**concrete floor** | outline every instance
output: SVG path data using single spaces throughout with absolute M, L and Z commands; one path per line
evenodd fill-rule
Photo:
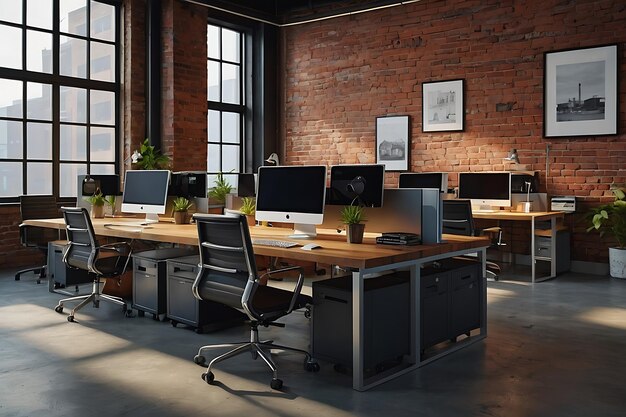
M 282 393 L 269 389 L 270 373 L 262 363 L 245 356 L 220 364 L 215 371 L 217 384 L 211 387 L 199 378 L 203 370 L 191 361 L 200 345 L 248 338 L 247 329 L 242 326 L 210 334 L 200 334 L 146 317 L 124 318 L 119 308 L 107 305 L 98 310 L 88 307 L 76 314 L 81 323 L 70 323 L 53 309 L 61 295 L 48 293 L 46 284 L 37 285 L 29 276 L 15 283 L 12 271 L 0 271 L 0 416 L 200 416 L 383 416 L 565 416 L 626 416 L 626 282 L 603 277 L 568 274 L 534 286 L 516 280 L 488 283 L 488 339 L 364 393 L 351 390 L 351 378 L 333 371 L 332 364 L 321 362 L 322 370 L 314 374 L 304 372 L 300 355 L 281 353 L 276 360 L 286 387 Z M 271 328 L 261 334 L 279 343 L 307 348 L 309 323 L 300 313 L 286 319 L 287 329 Z

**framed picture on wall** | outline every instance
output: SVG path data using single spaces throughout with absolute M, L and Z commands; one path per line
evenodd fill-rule
M 618 112 L 617 79 L 617 44 L 604 46 L 544 53 L 544 137 L 550 137 L 604 135 L 617 135 Z
M 422 131 L 427 132 L 450 131 L 464 131 L 464 79 L 453 80 L 423 83 L 423 101 L 422 106 L 423 112 Z
M 377 117 L 376 122 L 376 163 L 385 165 L 385 170 L 390 171 L 408 171 L 409 163 L 410 135 L 410 117 L 408 116 L 397 116 Z

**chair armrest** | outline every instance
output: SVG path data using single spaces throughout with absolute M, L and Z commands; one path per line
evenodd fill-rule
M 132 252 L 132 248 L 128 242 L 116 242 L 109 244 L 101 245 L 98 249 L 102 251 L 114 251 L 118 253 L 123 256 L 129 256 Z
M 292 292 L 293 294 L 288 308 L 287 313 L 288 314 L 292 312 L 295 306 L 295 304 L 300 294 L 303 285 L 304 279 L 304 275 L 302 266 L 293 266 L 270 271 L 267 272 L 258 277 L 258 281 L 262 279 L 266 276 L 270 276 L 274 274 L 282 273 L 295 270 L 299 271 L 298 279 Z

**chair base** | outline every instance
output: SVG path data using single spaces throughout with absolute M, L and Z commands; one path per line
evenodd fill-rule
M 100 285 L 99 278 L 93 281 L 92 293 L 85 295 L 77 296 L 61 299 L 55 308 L 55 312 L 62 313 L 64 304 L 68 302 L 79 301 L 79 304 L 72 309 L 67 319 L 68 321 L 72 322 L 74 321 L 75 313 L 91 302 L 93 303 L 94 308 L 99 308 L 100 301 L 107 301 L 122 306 L 122 310 L 128 317 L 130 310 L 126 302 L 120 297 L 112 296 L 100 293 Z
M 39 274 L 38 278 L 37 279 L 37 284 L 40 284 L 43 279 L 45 279 L 46 275 L 47 265 L 42 265 L 44 266 L 40 266 L 26 269 L 18 271 L 15 275 L 15 281 L 19 281 L 21 279 L 21 275 L 23 274 L 30 273 Z

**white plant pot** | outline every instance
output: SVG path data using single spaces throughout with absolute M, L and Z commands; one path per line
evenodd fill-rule
M 611 277 L 617 278 L 626 279 L 626 249 L 616 248 L 609 248 L 609 259 L 610 273 Z

